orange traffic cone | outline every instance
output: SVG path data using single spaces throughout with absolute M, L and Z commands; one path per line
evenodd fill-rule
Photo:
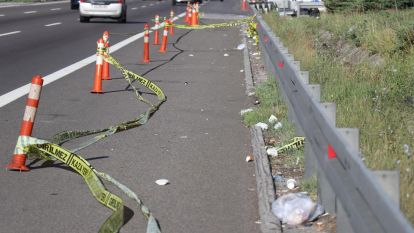
M 188 22 L 187 20 L 188 25 L 192 26 L 191 25 L 192 15 L 193 10 L 193 6 L 194 5 L 190 4 L 188 16 Z
M 162 43 L 159 51 L 161 53 L 165 53 L 166 51 L 167 44 L 168 38 L 168 28 L 170 24 L 170 21 L 169 20 L 165 20 L 165 25 L 163 33 Z
M 247 0 L 242 0 L 241 10 L 243 11 L 247 11 Z
M 147 24 L 145 24 L 144 29 L 145 30 L 144 35 L 144 46 L 143 61 L 144 63 L 148 63 L 150 62 L 149 47 L 149 25 Z
M 111 80 L 110 75 L 109 67 L 109 63 L 105 60 L 103 60 L 102 80 Z M 103 37 L 105 52 L 107 54 L 109 54 L 109 33 L 108 31 L 104 31 L 102 39 Z
M 191 20 L 190 16 L 191 8 L 190 1 L 187 2 L 186 14 L 184 20 L 187 24 L 190 24 L 190 18 Z
M 159 45 L 159 23 L 160 25 L 159 20 L 159 15 L 155 15 L 155 22 L 154 37 L 153 45 Z
M 90 92 L 93 93 L 102 94 L 102 81 L 103 61 L 103 54 L 105 49 L 104 44 L 104 42 L 102 38 L 100 38 L 97 43 L 97 56 L 95 73 L 93 90 Z
M 170 22 L 172 23 L 174 20 L 174 12 L 171 8 L 170 15 Z M 170 35 L 173 36 L 174 34 L 174 29 L 173 25 L 170 25 Z
M 195 6 L 194 8 L 193 6 L 191 21 L 191 26 L 198 26 L 198 3 L 196 3 Z
M 30 89 L 26 103 L 26 106 L 20 132 L 20 136 L 31 136 L 34 123 L 35 117 L 39 102 L 40 95 L 43 83 L 43 78 L 39 75 L 32 77 Z M 16 145 L 16 146 L 12 160 L 7 166 L 6 168 L 12 170 L 29 171 L 30 169 L 25 165 L 26 159 L 26 155 L 23 150 L 24 149 L 17 147 L 20 145 Z

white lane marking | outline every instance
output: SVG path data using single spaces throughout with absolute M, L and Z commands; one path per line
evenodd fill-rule
M 12 3 L 3 5 L 4 3 L 1 6 L 0 4 L 0 8 L 12 8 L 30 6 L 48 5 L 66 4 L 67 4 L 67 2 L 66 0 L 64 1 L 57 1 L 49 2 L 31 3 Z
M 27 11 L 22 13 L 26 14 L 30 14 L 37 13 L 37 11 Z
M 154 6 L 154 4 L 152 3 L 148 6 Z
M 135 7 L 133 8 L 130 9 L 132 10 L 137 10 L 137 8 Z
M 14 31 L 12 32 L 11 32 L 0 34 L 0 38 L 2 36 L 5 36 L 19 33 L 22 31 Z
M 49 10 L 53 11 L 57 11 L 62 9 L 60 8 L 53 8 Z
M 146 5 L 142 5 L 144 6 L 141 6 L 141 8 L 146 8 Z
M 4 17 L 5 15 L 4 14 L 0 14 L 0 17 Z
M 86 58 L 73 64 L 59 70 L 53 73 L 43 77 L 44 82 L 43 85 L 44 86 L 62 78 L 96 61 L 96 53 Z M 30 83 L 27 84 L 7 93 L 0 96 L 0 108 L 29 93 Z M 144 36 L 144 32 L 141 32 L 116 44 L 111 47 L 111 52 L 114 52 L 139 39 Z M 173 19 L 176 20 L 184 16 L 185 14 L 184 12 Z M 150 29 L 155 31 L 156 27 L 155 26 Z M 161 23 L 160 26 L 164 26 L 164 23 Z
M 47 27 L 59 25 L 63 23 L 59 22 L 55 22 L 57 23 L 53 23 L 45 25 L 43 25 Z

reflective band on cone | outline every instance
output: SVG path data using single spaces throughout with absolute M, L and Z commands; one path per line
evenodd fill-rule
M 104 60 L 103 63 L 102 80 L 111 80 L 110 76 L 109 63 Z M 109 41 L 109 32 L 107 31 L 105 31 L 102 38 L 104 42 L 105 53 L 108 54 L 109 54 L 109 46 L 110 48 Z
M 104 46 L 104 42 L 102 38 L 100 38 L 97 43 L 98 46 L 97 51 L 97 56 L 95 73 L 93 91 L 92 89 L 91 93 L 96 93 L 100 94 L 103 93 L 102 90 L 102 81 L 103 61 L 103 53 L 105 48 Z
M 148 63 L 150 62 L 149 47 L 149 25 L 147 24 L 145 24 L 144 29 L 145 30 L 144 35 L 144 48 L 143 61 L 144 63 Z
M 36 112 L 38 107 L 43 81 L 42 76 L 38 75 L 32 78 L 30 89 L 26 103 L 26 106 L 24 114 L 20 132 L 20 136 L 31 136 L 34 123 L 35 119 Z M 28 171 L 30 170 L 25 164 L 26 160 L 26 156 L 22 148 L 19 148 L 19 143 L 17 143 L 12 160 L 7 166 L 6 168 L 12 170 Z
M 165 22 L 165 26 L 164 28 L 162 42 L 159 52 L 161 53 L 165 53 L 166 51 L 167 44 L 168 38 L 168 28 L 171 23 L 169 20 L 166 20 Z
M 153 45 L 159 45 L 159 15 L 156 15 L 155 18 L 155 23 L 154 38 Z

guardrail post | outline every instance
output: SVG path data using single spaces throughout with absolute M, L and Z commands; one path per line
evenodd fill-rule
M 318 166 L 318 162 L 315 155 L 311 145 L 310 142 L 305 142 L 304 153 L 304 177 L 305 179 L 309 179 L 315 176 L 316 178 L 317 174 Z M 319 84 L 316 84 L 312 85 L 308 85 L 309 89 L 309 92 L 311 96 L 315 101 L 319 103 L 320 101 L 320 86 Z M 305 72 L 305 75 L 301 77 L 308 81 L 309 77 L 307 72 L 307 76 Z
M 309 72 L 307 71 L 300 71 L 299 76 L 304 83 L 305 84 L 309 84 Z
M 336 213 L 336 196 L 331 186 L 328 181 L 324 172 L 320 169 L 318 169 L 317 177 L 318 185 L 318 202 L 322 204 L 322 205 L 328 213 Z M 336 104 L 334 103 L 321 103 L 321 108 L 327 118 L 327 124 L 329 124 L 333 126 L 333 128 L 336 124 Z M 323 156 L 321 155 L 316 155 L 319 156 Z
M 386 192 L 399 208 L 400 204 L 400 175 L 398 170 L 374 170 L 376 171 L 372 171 L 372 173 L 377 179 L 377 180 L 381 186 L 384 190 Z
M 337 199 L 336 206 L 337 204 L 336 232 L 339 233 L 354 233 L 354 232 L 350 223 L 348 214 L 344 209 L 341 202 Z M 340 127 L 339 132 L 341 132 L 348 144 L 359 152 L 359 129 L 357 128 L 341 128 Z M 360 155 L 358 152 L 358 157 L 360 157 Z

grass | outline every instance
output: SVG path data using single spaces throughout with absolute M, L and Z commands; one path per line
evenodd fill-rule
M 355 127 L 360 129 L 360 147 L 365 164 L 372 169 L 398 169 L 400 173 L 400 192 L 401 208 L 409 220 L 414 224 L 414 210 L 411 205 L 414 201 L 414 160 L 412 155 L 414 146 L 414 26 L 412 22 L 414 15 L 413 10 L 396 12 L 386 11 L 347 15 L 337 14 L 333 15 L 325 14 L 319 20 L 307 17 L 295 18 L 289 18 L 279 17 L 274 14 L 265 15 L 265 20 L 282 40 L 284 44 L 294 56 L 296 60 L 301 60 L 301 69 L 310 71 L 310 82 L 322 84 L 321 101 L 326 102 L 337 102 L 337 127 Z M 325 46 L 320 35 L 324 32 L 329 32 L 332 41 L 341 41 L 367 52 L 371 55 L 377 54 L 384 61 L 378 65 L 367 61 L 356 64 L 344 63 L 338 57 L 336 46 Z

